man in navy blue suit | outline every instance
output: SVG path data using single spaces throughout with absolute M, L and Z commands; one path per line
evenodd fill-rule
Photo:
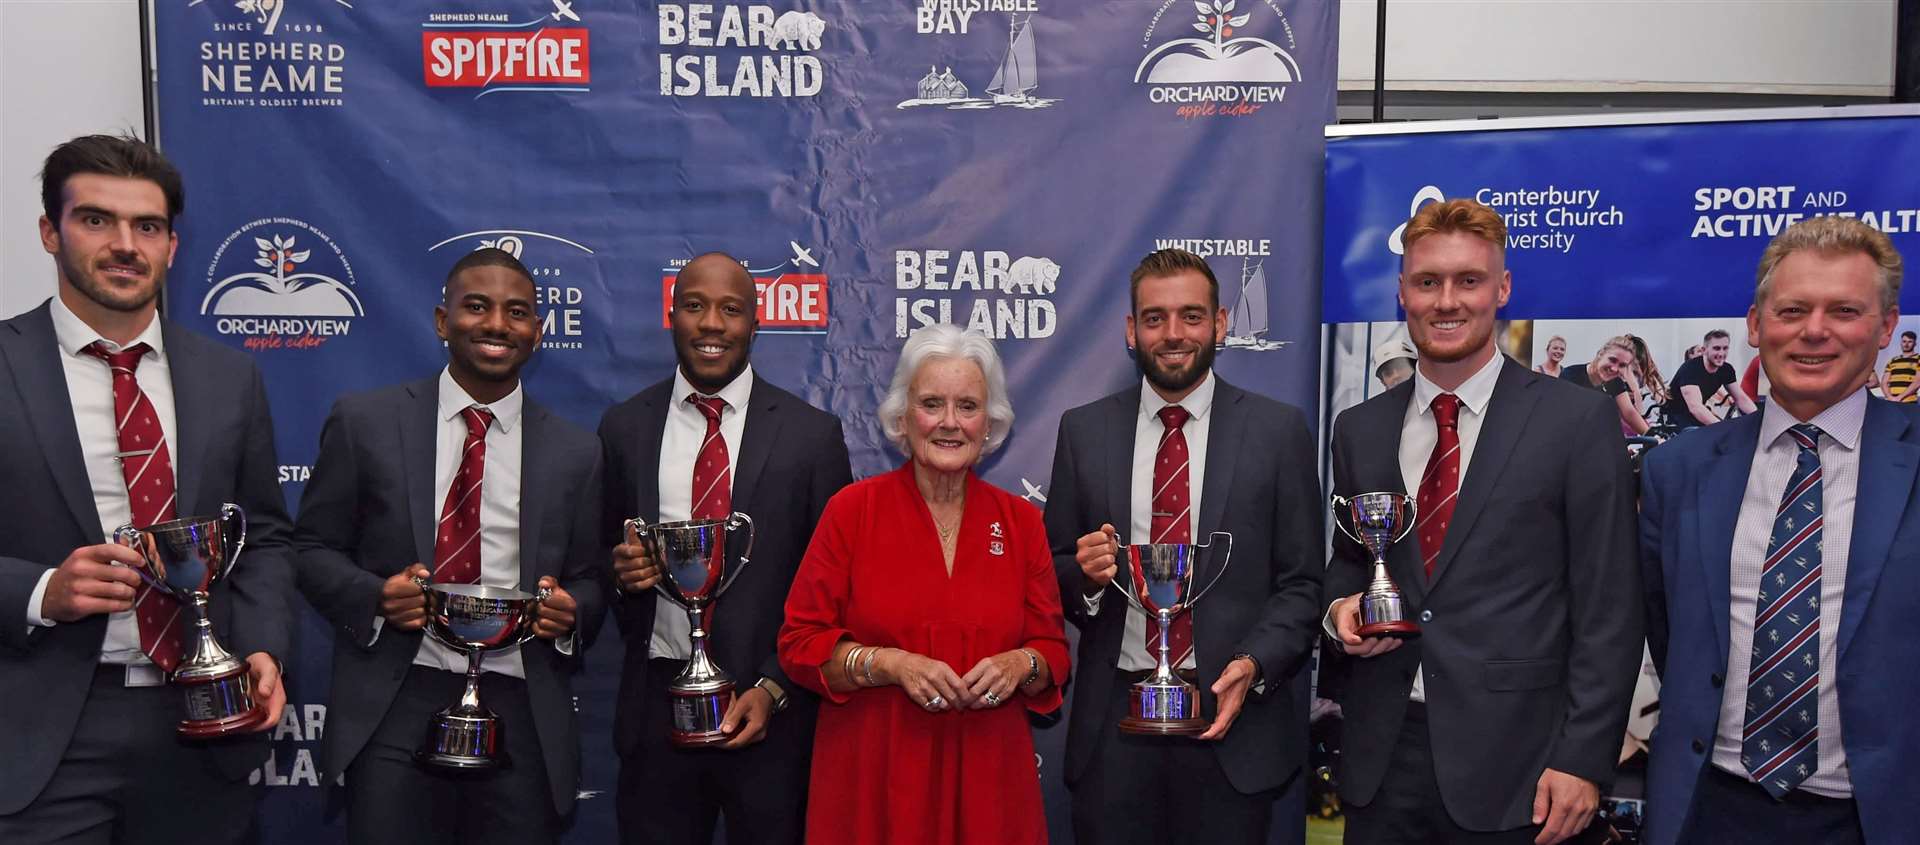
M 1641 544 L 1650 649 L 1663 678 L 1661 723 L 1654 735 L 1648 779 L 1647 842 L 1889 843 L 1914 841 L 1912 795 L 1920 789 L 1920 733 L 1908 711 L 1920 697 L 1920 652 L 1910 627 L 1920 610 L 1920 495 L 1920 413 L 1870 396 L 1864 388 L 1896 327 L 1902 260 L 1886 236 L 1853 218 L 1823 217 L 1798 223 L 1775 238 L 1763 254 L 1747 329 L 1773 387 L 1764 412 L 1691 432 L 1649 452 L 1642 473 Z

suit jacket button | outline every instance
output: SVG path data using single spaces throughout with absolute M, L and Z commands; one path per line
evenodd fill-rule
M 1433 617 L 1431 610 L 1423 610 L 1420 615 L 1421 622 L 1431 622 Z
M 1692 741 L 1691 745 L 1692 749 L 1695 753 L 1704 753 L 1705 749 L 1705 745 L 1698 739 Z
M 1718 673 L 1713 673 L 1710 678 L 1711 685 L 1715 688 L 1719 688 L 1723 687 L 1724 679 L 1722 675 Z

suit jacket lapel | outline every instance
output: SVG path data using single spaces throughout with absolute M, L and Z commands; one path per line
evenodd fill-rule
M 1696 557 L 1703 568 L 1710 618 L 1714 620 L 1718 654 L 1727 654 L 1729 638 L 1731 549 L 1759 435 L 1761 414 L 1753 414 L 1706 429 L 1720 436 L 1711 461 L 1692 500 L 1699 515 L 1699 547 Z M 1688 612 L 1679 607 L 1669 612 Z
M 749 506 L 760 475 L 776 442 L 781 420 L 776 410 L 780 401 L 771 386 L 756 375 L 748 409 L 732 481 L 731 498 L 733 510 L 751 514 Z
M 173 465 L 176 477 L 176 511 L 182 517 L 217 511 L 217 507 L 208 507 L 198 499 L 209 441 L 209 433 L 217 428 L 210 416 L 219 409 L 229 408 L 231 404 L 205 368 L 205 360 L 198 356 L 178 354 L 188 342 L 181 331 L 163 320 L 162 335 L 168 351 L 168 361 L 174 396 L 175 426 L 178 443 L 174 444 Z
M 549 456 L 548 447 L 551 441 L 546 432 L 551 420 L 545 408 L 528 400 L 524 403 L 521 424 L 521 476 L 518 514 L 520 533 L 520 590 L 531 593 L 535 592 L 541 575 L 560 575 L 557 570 L 549 572 L 540 554 L 541 505 L 554 497 L 558 483 L 551 475 L 552 461 Z
M 1528 370 L 1508 359 L 1502 366 L 1465 475 L 1461 480 L 1461 485 L 1440 555 L 1436 558 L 1428 590 L 1440 580 L 1486 504 L 1524 428 L 1532 407 L 1539 397 Z
M 93 500 L 65 378 L 61 355 L 47 303 L 12 322 L 10 331 L 0 331 L 0 346 L 19 391 L 19 401 L 29 420 L 62 499 L 93 543 L 102 543 L 101 522 Z
M 1869 398 L 1859 446 L 1861 450 L 1845 587 L 1845 598 L 1838 635 L 1838 649 L 1842 659 L 1862 620 L 1890 552 L 1894 534 L 1906 509 L 1916 481 L 1916 467 L 1920 465 L 1920 445 L 1904 439 L 1910 425 L 1903 411 L 1884 401 Z
M 1208 446 L 1197 531 L 1191 539 L 1196 544 L 1212 545 L 1214 532 L 1220 530 L 1233 488 L 1235 471 L 1240 463 L 1238 451 L 1228 445 L 1244 442 L 1245 417 L 1238 406 L 1245 394 L 1223 381 L 1218 381 L 1209 415 Z M 1195 569 L 1195 589 L 1201 589 L 1212 583 L 1221 565 L 1231 566 L 1231 559 L 1223 561 L 1219 549 L 1200 557 L 1199 566 L 1206 570 Z
M 1131 537 L 1131 480 L 1135 433 L 1139 408 L 1139 387 L 1113 396 L 1114 410 L 1104 415 L 1107 428 L 1106 442 L 1107 472 L 1107 519 L 1113 523 L 1123 543 L 1148 543 L 1152 539 Z
M 640 512 L 629 516 L 637 516 L 649 522 L 659 521 L 659 469 L 665 424 L 670 402 L 673 381 L 670 376 L 667 381 L 640 394 L 644 404 L 633 442 L 638 465 L 632 482 L 635 486 L 635 498 Z
M 432 570 L 436 567 L 434 538 L 440 511 L 434 500 L 435 464 L 437 445 L 437 377 L 407 385 L 406 390 L 411 402 L 396 416 L 410 518 L 414 529 L 417 560 Z

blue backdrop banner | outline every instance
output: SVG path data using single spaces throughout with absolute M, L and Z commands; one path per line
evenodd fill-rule
M 749 265 L 762 291 L 755 370 L 844 419 L 858 476 L 898 464 L 873 415 L 906 334 L 944 320 L 987 332 L 1006 361 L 1018 421 L 1008 445 L 982 468 L 989 481 L 1043 502 L 1059 414 L 1137 380 L 1122 341 L 1129 270 L 1146 251 L 1178 244 L 1210 259 L 1233 314 L 1233 338 L 1217 363 L 1226 379 L 1310 409 L 1318 403 L 1317 285 L 1323 126 L 1333 118 L 1337 3 L 1320 0 L 937 0 L 672 3 L 628 0 L 155 0 L 161 142 L 186 175 L 190 199 L 168 288 L 170 317 L 256 355 L 269 379 L 288 501 L 297 503 L 328 407 L 339 395 L 434 373 L 445 354 L 430 325 L 446 271 L 462 253 L 487 244 L 513 251 L 535 274 L 546 343 L 525 374 L 531 396 L 589 428 L 607 406 L 672 373 L 664 306 L 678 266 L 704 250 L 728 250 Z M 313 751 L 324 728 L 329 632 L 309 613 L 290 679 L 294 702 L 261 780 L 273 787 L 261 818 L 266 842 L 337 842 L 338 823 L 323 824 Z M 609 735 L 620 643 L 604 636 L 578 685 L 587 791 L 570 841 L 611 842 L 615 763 Z M 1038 737 L 1054 838 L 1069 839 L 1056 732 Z
M 1910 107 L 1859 107 L 1844 109 L 1622 116 L 1619 125 L 1537 126 L 1548 121 L 1502 121 L 1498 130 L 1463 122 L 1446 129 L 1400 134 L 1332 134 L 1327 149 L 1325 322 L 1341 323 L 1400 320 L 1395 297 L 1400 227 L 1417 207 L 1442 198 L 1471 197 L 1500 211 L 1507 224 L 1507 264 L 1516 281 L 1504 318 L 1664 318 L 1744 315 L 1751 300 L 1754 267 L 1767 241 L 1797 219 L 1828 214 L 1856 216 L 1887 233 L 1908 255 L 1920 248 L 1920 175 L 1887 164 L 1920 156 L 1920 111 Z M 1920 293 L 1903 293 L 1903 307 L 1920 303 Z

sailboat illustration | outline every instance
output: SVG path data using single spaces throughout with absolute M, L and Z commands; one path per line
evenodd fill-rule
M 1038 86 L 1038 73 L 1031 14 L 1023 27 L 1017 20 L 1010 19 L 1009 46 L 996 73 L 986 90 L 993 95 L 995 104 L 1011 104 L 1028 102 L 1028 92 Z
M 984 110 L 1000 106 L 1030 109 L 1047 108 L 1058 102 L 1059 98 L 1044 98 L 1033 95 L 1039 84 L 1037 49 L 1032 14 L 1023 21 L 1010 14 L 1008 41 L 992 80 L 984 91 L 985 97 L 971 97 L 965 84 L 954 75 L 951 67 L 938 74 L 931 66 L 928 74 L 917 82 L 915 97 L 898 103 L 897 108 L 903 109 L 920 106 L 939 106 L 959 110 Z
M 1265 351 L 1282 348 L 1287 342 L 1267 339 L 1268 323 L 1267 289 L 1263 263 L 1246 257 L 1243 262 L 1237 300 L 1229 312 L 1228 333 L 1223 346 L 1228 349 L 1245 349 L 1251 351 Z

